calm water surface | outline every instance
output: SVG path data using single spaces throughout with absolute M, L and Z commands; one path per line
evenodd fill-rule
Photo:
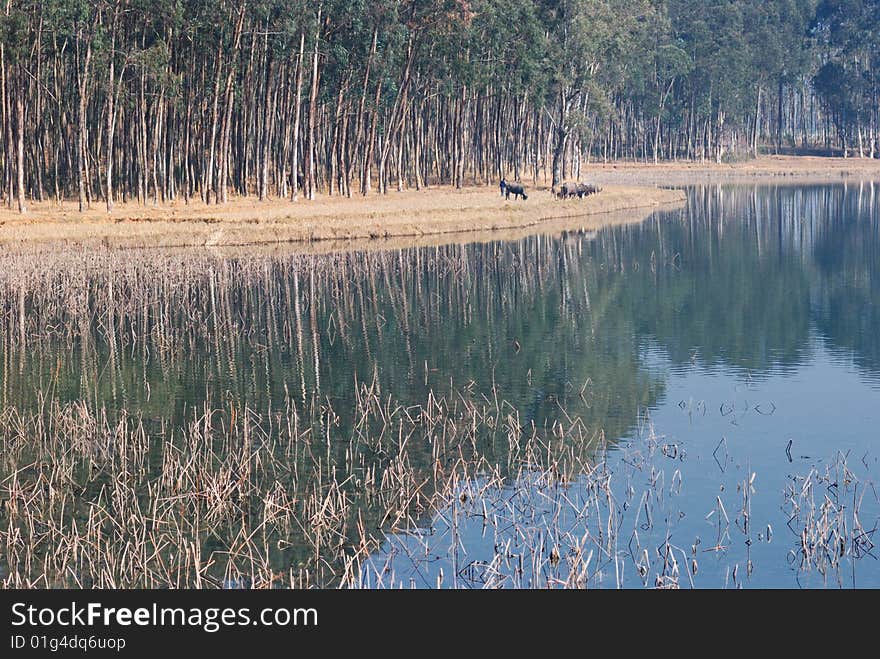
M 672 546 L 681 566 L 697 559 L 691 575 L 680 583 L 714 587 L 878 587 L 880 579 L 873 542 L 880 511 L 875 485 L 880 421 L 880 317 L 875 303 L 880 292 L 877 197 L 874 185 L 848 186 L 725 188 L 692 191 L 686 212 L 661 215 L 643 225 L 605 231 L 588 252 L 595 264 L 613 264 L 607 282 L 614 290 L 604 311 L 618 319 L 602 328 L 631 351 L 638 377 L 651 384 L 634 397 L 639 412 L 618 410 L 619 455 L 607 458 L 616 471 L 614 491 L 620 500 L 621 556 L 633 557 L 632 544 L 653 554 Z M 427 587 L 438 584 L 481 587 L 494 575 L 496 585 L 537 585 L 558 575 L 549 561 L 529 577 L 538 544 L 545 559 L 562 535 L 583 533 L 589 525 L 572 513 L 589 501 L 587 482 L 567 488 L 564 496 L 539 483 L 525 483 L 491 494 L 489 512 L 503 521 L 488 529 L 480 510 L 472 517 L 461 514 L 454 530 L 461 555 L 453 562 L 451 510 L 435 518 L 426 533 L 391 537 L 365 577 L 370 585 L 383 584 L 381 568 L 393 568 L 403 584 Z M 808 500 L 830 517 L 839 512 L 852 554 L 832 571 L 803 563 L 798 541 L 805 525 L 784 493 L 803 494 L 805 482 L 814 485 L 808 496 L 793 498 L 804 508 Z M 591 580 L 591 586 L 651 585 L 654 581 L 639 574 L 635 562 L 610 558 Z M 647 519 L 637 512 L 642 492 L 665 493 L 662 518 Z M 538 543 L 504 527 L 519 516 L 544 529 Z M 510 548 L 504 565 L 487 570 L 501 545 Z M 749 526 L 740 514 L 748 488 Z M 673 267 L 646 267 L 653 262 L 668 262 Z M 816 512 L 817 528 L 827 529 Z
M 676 546 L 698 561 L 698 570 L 680 583 L 708 587 L 879 587 L 880 573 L 872 542 L 880 513 L 874 481 L 878 472 L 880 400 L 880 186 L 868 184 L 769 187 L 725 186 L 690 190 L 687 209 L 657 214 L 643 224 L 511 242 L 389 252 L 363 256 L 369 268 L 333 276 L 320 275 L 322 257 L 312 258 L 316 274 L 295 277 L 268 255 L 259 277 L 228 275 L 227 320 L 173 316 L 178 328 L 150 331 L 128 345 L 111 345 L 109 330 L 97 322 L 66 343 L 47 341 L 41 350 L 24 356 L 3 342 L 2 400 L 7 407 L 34 408 L 47 388 L 62 400 L 84 400 L 96 407 L 141 412 L 152 424 L 182 425 L 196 409 L 228 402 L 258 410 L 283 409 L 285 398 L 326 400 L 341 416 L 340 443 L 345 444 L 354 382 L 376 378 L 385 392 L 404 402 L 423 403 L 428 391 L 464 387 L 489 393 L 493 387 L 520 412 L 523 421 L 540 424 L 560 418 L 562 408 L 605 434 L 616 497 L 634 502 L 621 515 L 621 526 L 639 531 L 639 547 Z M 444 585 L 483 586 L 477 567 L 491 561 L 500 539 L 474 517 L 456 529 L 469 569 L 450 550 L 448 516 L 437 516 L 418 533 L 392 535 L 374 557 L 364 583 L 376 586 L 375 567 L 390 567 L 403 585 L 436 586 L 442 570 Z M 785 489 L 803 487 L 805 477 L 814 480 L 814 502 L 857 513 L 862 527 L 856 559 L 849 554 L 836 570 L 805 569 L 797 553 L 799 533 Z M 643 586 L 625 536 L 617 560 L 608 560 L 589 586 Z M 665 518 L 634 520 L 642 490 L 662 473 Z M 744 481 L 749 492 L 750 528 L 744 532 L 735 514 L 742 506 Z M 213 295 L 214 279 L 196 283 L 185 295 L 201 299 Z M 485 495 L 501 507 L 522 494 L 512 487 Z M 553 507 L 531 512 L 550 539 L 554 532 L 547 521 Z M 565 494 L 571 501 L 587 495 L 576 481 Z M 514 567 L 501 585 L 516 583 Z

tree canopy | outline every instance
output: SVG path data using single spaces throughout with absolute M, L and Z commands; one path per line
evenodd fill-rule
M 181 197 L 222 204 L 230 194 L 287 197 L 362 193 L 438 183 L 490 182 L 503 176 L 552 184 L 581 175 L 590 159 L 724 159 L 795 147 L 817 147 L 873 157 L 878 148 L 877 72 L 880 61 L 880 1 L 870 0 L 305 0 L 14 0 L 0 14 L 0 194 L 5 202 L 26 209 L 28 199 L 78 197 L 82 206 L 132 199 L 155 204 Z

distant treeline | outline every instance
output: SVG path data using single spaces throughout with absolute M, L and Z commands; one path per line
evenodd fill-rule
M 24 210 L 28 200 L 78 198 L 81 206 L 133 199 L 145 203 L 195 197 L 222 204 L 230 194 L 312 198 L 316 191 L 348 195 L 441 182 L 457 185 L 508 178 L 553 183 L 580 176 L 590 159 L 713 159 L 746 157 L 762 149 L 820 148 L 873 157 L 878 152 L 877 82 L 880 59 L 880 0 L 66 0 L 5 0 L 0 13 L 0 198 Z

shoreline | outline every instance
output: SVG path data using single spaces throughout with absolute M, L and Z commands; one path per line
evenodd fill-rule
M 127 248 L 235 247 L 256 245 L 291 244 L 328 247 L 316 251 L 334 251 L 372 246 L 409 246 L 498 239 L 512 233 L 523 234 L 580 229 L 591 230 L 626 221 L 641 221 L 656 209 L 684 204 L 685 192 L 654 187 L 612 185 L 585 199 L 555 200 L 547 189 L 532 188 L 528 201 L 504 201 L 495 186 L 468 187 L 458 190 L 442 185 L 419 191 L 392 192 L 384 197 L 353 198 L 320 196 L 313 201 L 235 199 L 223 206 L 176 203 L 158 207 L 119 204 L 109 216 L 105 209 L 94 207 L 80 214 L 75 203 L 36 203 L 24 216 L 7 210 L 0 212 L 0 245 L 7 247 L 48 246 L 97 246 Z
M 714 162 L 682 161 L 662 162 L 658 164 L 629 161 L 620 161 L 604 163 L 591 163 L 584 165 L 592 180 L 604 185 L 674 185 L 681 186 L 699 184 L 742 183 L 781 185 L 815 183 L 854 183 L 880 180 L 880 159 L 813 156 L 768 156 L 750 160 L 718 164 Z
M 179 200 L 159 206 L 119 203 L 110 215 L 99 201 L 79 214 L 76 202 L 33 202 L 24 216 L 8 208 L 0 209 L 0 245 L 8 248 L 38 246 L 101 246 L 111 248 L 173 248 L 284 245 L 311 252 L 323 252 L 378 248 L 382 249 L 507 239 L 538 233 L 557 233 L 568 230 L 596 230 L 609 225 L 642 221 L 656 210 L 684 205 L 684 190 L 656 187 L 730 183 L 755 184 L 856 183 L 880 180 L 880 160 L 807 156 L 767 156 L 754 160 L 726 164 L 687 162 L 646 163 L 621 161 L 604 164 L 585 164 L 581 180 L 602 185 L 602 192 L 580 200 L 555 200 L 546 185 L 527 186 L 528 201 L 503 201 L 495 185 L 470 186 L 458 190 L 447 185 L 365 197 L 318 196 L 314 201 L 267 200 L 259 203 L 254 197 L 236 198 L 221 206 Z

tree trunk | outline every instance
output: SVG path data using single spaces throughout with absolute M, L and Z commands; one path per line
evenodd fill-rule
M 2 122 L 1 126 L 3 138 L 3 144 L 5 148 L 4 158 L 3 185 L 2 195 L 4 196 L 6 204 L 11 208 L 13 187 L 12 182 L 11 163 L 13 159 L 13 152 L 12 121 L 10 117 L 10 109 L 8 99 L 9 84 L 5 54 L 5 44 L 0 41 L 0 112 L 2 112 Z M 7 6 L 7 14 L 10 7 Z
M 78 200 L 80 213 L 84 210 L 86 205 L 86 151 L 86 129 L 87 89 L 90 63 L 92 54 L 91 37 L 86 40 L 86 51 L 78 85 L 78 108 L 77 153 L 78 183 L 79 196 Z M 83 38 L 80 30 L 77 46 L 79 49 L 79 41 Z
M 17 172 L 16 181 L 17 199 L 18 209 L 20 213 L 26 213 L 25 192 L 25 170 L 24 147 L 25 118 L 23 80 L 23 67 L 19 67 L 19 74 L 17 83 L 16 104 L 17 129 L 16 133 L 17 153 L 17 162 L 16 166 Z
M 781 76 L 778 81 L 778 95 L 776 137 L 776 154 L 778 155 L 782 145 L 783 111 L 783 104 L 784 82 Z
M 371 45 L 365 69 L 364 78 L 356 121 L 355 129 L 354 148 L 363 155 L 366 151 L 366 147 L 362 144 L 363 128 L 363 124 L 365 113 L 365 106 L 369 79 L 373 61 L 376 51 L 378 30 L 374 28 Z M 348 164 L 347 178 L 350 182 L 353 157 Z M 366 193 L 364 191 L 362 185 L 362 193 Z
M 210 204 L 212 200 L 210 195 L 214 189 L 214 171 L 217 136 L 219 125 L 219 100 L 223 61 L 223 47 L 222 42 L 218 44 L 216 63 L 216 70 L 214 87 L 213 92 L 210 139 L 208 153 L 207 166 L 203 178 L 203 195 L 205 203 Z
M 225 111 L 221 133 L 220 156 L 218 171 L 218 188 L 221 202 L 225 204 L 228 200 L 227 184 L 229 176 L 228 171 L 231 140 L 231 126 L 233 103 L 233 86 L 236 67 L 235 64 L 240 47 L 243 23 L 247 5 L 243 3 L 240 8 L 233 39 L 232 55 L 228 69 L 225 93 Z
M 300 40 L 300 45 L 297 64 L 296 75 L 296 87 L 293 144 L 292 175 L 292 200 L 297 201 L 299 193 L 299 155 L 302 89 L 304 47 L 305 41 L 305 35 L 301 31 Z
M 406 63 L 391 114 L 386 125 L 386 132 L 383 138 L 383 143 L 380 155 L 379 175 L 380 179 L 380 192 L 384 195 L 387 191 L 387 161 L 393 141 L 397 133 L 403 112 L 405 108 L 409 83 L 416 50 L 413 38 L 411 35 L 407 47 L 407 56 Z
M 762 90 L 760 86 L 757 87 L 757 96 L 753 126 L 752 141 L 752 154 L 754 158 L 758 158 L 758 143 L 760 112 L 761 94 Z
M 113 210 L 114 201 L 113 168 L 115 123 L 116 116 L 115 111 L 115 62 L 116 36 L 120 6 L 120 0 L 116 0 L 113 22 L 111 28 L 111 41 L 109 57 L 107 93 L 106 141 L 106 192 L 105 196 L 107 213 Z
M 371 124 L 365 148 L 362 168 L 361 187 L 361 195 L 367 195 L 371 188 L 371 167 L 379 114 L 378 106 L 381 95 L 382 86 L 381 81 L 377 81 L 373 110 L 371 114 Z
M 554 143 L 552 159 L 552 189 L 554 189 L 562 183 L 562 176 L 564 152 L 567 135 L 566 124 L 568 105 L 565 93 L 562 89 L 559 93 L 559 112 L 554 130 Z
M 319 72 L 319 46 L 321 35 L 321 23 L 323 7 L 323 2 L 320 2 L 317 13 L 317 23 L 313 53 L 311 83 L 309 103 L 308 132 L 307 159 L 306 158 L 307 170 L 305 179 L 308 199 L 312 201 L 315 197 L 316 181 L 316 153 L 315 136 Z
M 271 134 L 270 123 L 274 114 L 274 107 L 276 96 L 276 90 L 269 91 L 272 79 L 272 61 L 270 55 L 266 67 L 266 99 L 263 121 L 263 134 L 262 147 L 260 155 L 260 172 L 258 197 L 260 201 L 264 201 L 267 197 L 268 193 L 268 174 L 270 158 L 270 140 Z

